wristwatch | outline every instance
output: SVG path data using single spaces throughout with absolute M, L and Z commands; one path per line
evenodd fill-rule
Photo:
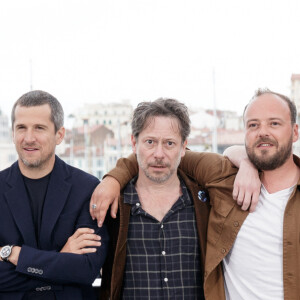
M 3 246 L 0 251 L 0 256 L 2 260 L 8 262 L 8 259 L 12 252 L 12 247 L 13 249 L 14 245 L 5 245 L 7 246 Z

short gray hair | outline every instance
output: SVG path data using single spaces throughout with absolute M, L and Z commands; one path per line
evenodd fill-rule
M 174 99 L 164 98 L 160 98 L 152 102 L 143 102 L 139 103 L 137 107 L 134 111 L 131 125 L 132 129 L 132 135 L 137 139 L 140 133 L 145 127 L 148 124 L 149 118 L 153 118 L 159 116 L 170 117 L 179 120 L 179 126 L 180 134 L 182 138 L 182 143 L 186 140 L 190 133 L 190 120 L 189 116 L 188 109 L 184 104 Z
M 26 107 L 30 107 L 39 106 L 47 104 L 50 106 L 51 111 L 51 115 L 50 119 L 54 124 L 55 128 L 55 132 L 56 132 L 63 126 L 64 122 L 64 112 L 62 107 L 60 103 L 55 97 L 48 93 L 40 90 L 34 90 L 36 91 L 31 91 L 21 96 L 15 103 L 12 109 L 11 116 L 12 130 L 14 125 L 15 119 L 15 111 L 17 106 Z

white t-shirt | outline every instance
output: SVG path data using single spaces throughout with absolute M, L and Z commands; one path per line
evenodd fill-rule
M 294 187 L 289 188 L 272 194 L 268 193 L 264 186 L 262 186 L 258 204 L 256 208 L 255 212 L 249 214 L 243 224 L 239 232 L 231 250 L 223 260 L 223 265 L 225 281 L 225 291 L 227 300 L 250 300 L 254 299 L 269 300 L 283 300 L 283 280 L 282 261 L 283 221 L 285 208 Z

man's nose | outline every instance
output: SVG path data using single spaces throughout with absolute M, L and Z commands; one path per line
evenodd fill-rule
M 31 130 L 27 130 L 24 136 L 24 140 L 26 143 L 30 143 L 34 142 L 36 138 L 35 139 L 35 135 L 33 131 Z
M 260 129 L 259 127 L 258 135 L 261 137 L 269 136 L 269 132 L 267 124 L 261 124 Z
M 154 157 L 159 158 L 165 157 L 164 156 L 164 151 L 162 143 L 158 143 L 156 147 L 155 146 Z

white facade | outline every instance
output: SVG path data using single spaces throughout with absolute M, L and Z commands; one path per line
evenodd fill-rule
M 298 113 L 298 124 L 299 122 L 300 104 L 300 74 L 292 74 L 291 79 L 291 99 L 296 105 Z M 300 156 L 300 142 L 299 140 L 295 143 L 294 144 L 294 153 L 299 156 Z
M 4 115 L 0 108 L 0 149 L 1 153 L 0 158 L 0 170 L 2 170 L 8 167 L 14 162 L 17 160 L 17 154 L 13 143 L 12 140 L 11 130 L 8 116 Z
M 292 74 L 291 81 L 291 100 L 294 101 L 297 107 L 298 114 L 300 111 L 300 74 Z
M 74 113 L 75 117 L 74 123 L 74 127 L 79 127 L 84 125 L 86 119 L 89 126 L 100 125 L 104 125 L 108 128 L 114 131 L 126 123 L 130 122 L 132 115 L 133 109 L 131 105 L 126 103 L 110 103 L 106 104 L 100 103 L 95 104 L 86 104 L 80 108 Z
M 2 170 L 8 167 L 17 160 L 17 152 L 16 152 L 14 144 L 12 142 L 8 143 L 2 143 L 4 142 L 0 143 L 0 149 L 1 153 L 0 158 L 0 170 Z

